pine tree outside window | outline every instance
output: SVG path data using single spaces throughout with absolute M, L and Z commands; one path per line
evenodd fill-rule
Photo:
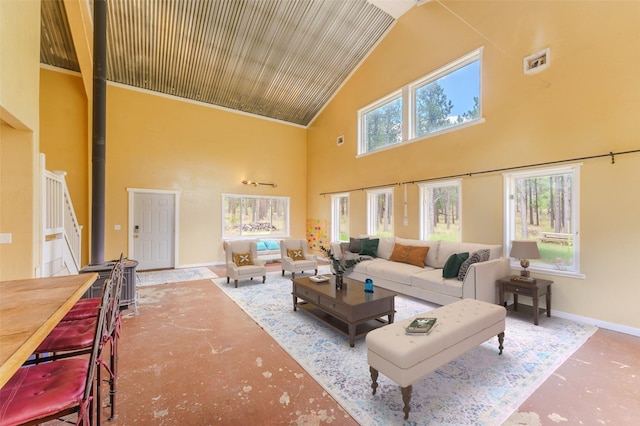
M 289 197 L 268 197 L 227 194 L 223 194 L 222 207 L 222 221 L 223 228 L 222 237 L 227 239 L 247 237 L 285 237 L 289 235 Z
M 542 259 L 530 259 L 532 271 L 538 270 L 559 275 L 580 276 L 579 258 L 580 250 L 579 227 L 579 202 L 580 164 L 507 173 L 504 174 L 505 192 L 505 252 L 508 256 L 512 240 L 536 240 Z M 511 259 L 512 269 L 519 269 L 519 260 Z

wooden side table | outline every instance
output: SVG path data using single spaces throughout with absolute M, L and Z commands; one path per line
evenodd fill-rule
M 541 279 L 535 279 L 531 282 L 521 281 L 519 276 L 510 276 L 496 280 L 499 287 L 499 304 L 506 307 L 505 296 L 506 293 L 512 293 L 514 296 L 514 311 L 517 311 L 518 295 L 531 296 L 533 301 L 533 308 L 534 324 L 538 326 L 539 320 L 539 296 L 546 295 L 546 311 L 547 317 L 550 317 L 551 303 L 551 285 L 553 281 Z

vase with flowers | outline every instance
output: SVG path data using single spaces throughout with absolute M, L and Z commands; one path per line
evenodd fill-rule
M 331 250 L 323 246 L 320 246 L 321 251 L 323 251 L 327 257 L 331 264 L 332 269 L 335 276 L 336 289 L 343 289 L 343 279 L 344 273 L 353 268 L 357 264 L 366 259 L 361 257 L 355 258 L 347 259 L 343 251 L 337 258 Z

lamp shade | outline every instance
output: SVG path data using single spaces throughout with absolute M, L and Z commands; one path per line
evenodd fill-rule
M 539 259 L 540 255 L 536 241 L 530 240 L 514 240 L 511 247 L 510 256 L 511 257 L 519 259 Z

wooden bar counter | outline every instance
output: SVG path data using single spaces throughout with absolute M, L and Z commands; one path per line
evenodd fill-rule
M 65 276 L 5 281 L 0 282 L 0 389 L 12 376 L 32 354 L 36 348 L 97 279 L 96 273 Z

